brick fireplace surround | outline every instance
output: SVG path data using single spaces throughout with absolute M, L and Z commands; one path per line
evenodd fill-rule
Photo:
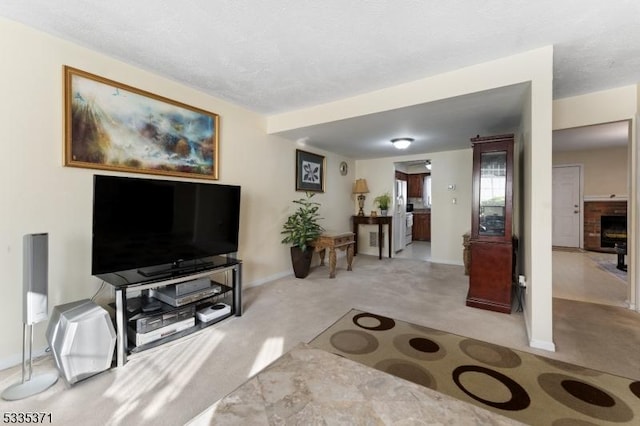
M 616 250 L 610 248 L 605 248 L 601 247 L 601 216 L 627 216 L 627 201 L 584 201 L 584 249 L 589 250 L 613 252 Z

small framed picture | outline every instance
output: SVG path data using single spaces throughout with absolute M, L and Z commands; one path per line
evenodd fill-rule
M 325 157 L 320 155 L 300 150 L 296 150 L 296 191 L 301 191 L 324 192 L 325 172 Z

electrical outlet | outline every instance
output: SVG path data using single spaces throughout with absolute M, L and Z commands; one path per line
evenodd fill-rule
M 520 287 L 525 288 L 526 288 L 526 279 L 524 275 L 519 275 L 518 279 L 518 283 Z

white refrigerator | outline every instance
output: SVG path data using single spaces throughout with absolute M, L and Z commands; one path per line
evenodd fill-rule
M 396 180 L 395 191 L 395 204 L 393 216 L 393 230 L 394 252 L 398 252 L 405 248 L 406 243 L 405 241 L 406 235 L 406 214 L 407 192 L 407 182 L 402 180 Z

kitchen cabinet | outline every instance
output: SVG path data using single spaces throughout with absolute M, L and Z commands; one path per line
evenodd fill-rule
M 427 173 L 419 173 L 417 174 L 411 174 L 407 175 L 407 179 L 408 183 L 407 185 L 408 189 L 408 197 L 415 198 L 423 198 L 423 193 L 424 177 L 428 175 Z
M 472 192 L 472 226 L 470 240 L 470 268 L 469 289 L 466 301 L 467 306 L 507 313 L 511 313 L 513 279 L 515 271 L 515 264 L 517 241 L 512 234 L 512 226 L 513 134 L 506 135 L 472 138 L 473 155 Z
M 431 241 L 431 225 L 430 221 L 431 215 L 430 211 L 426 212 L 418 212 L 414 211 L 413 217 L 412 239 L 415 241 Z

